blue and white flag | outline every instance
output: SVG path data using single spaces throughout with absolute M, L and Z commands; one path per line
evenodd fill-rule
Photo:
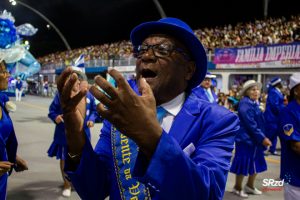
M 81 72 L 85 73 L 84 58 L 84 56 L 86 55 L 82 54 L 75 60 L 74 65 L 74 67 L 77 67 L 82 70 L 79 71 L 83 71 Z

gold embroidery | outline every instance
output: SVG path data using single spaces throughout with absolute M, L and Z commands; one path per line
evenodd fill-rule
M 136 185 L 131 185 L 133 186 L 129 187 L 129 191 L 131 195 L 135 196 L 139 194 L 140 192 L 139 188 L 138 188 L 140 184 L 139 182 L 136 182 Z
M 291 135 L 294 131 L 293 127 L 292 127 L 288 130 L 284 130 L 284 132 L 287 136 L 291 136 Z

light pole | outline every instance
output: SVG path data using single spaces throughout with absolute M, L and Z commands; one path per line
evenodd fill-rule
M 29 9 L 34 12 L 42 18 L 49 24 L 52 26 L 59 36 L 64 43 L 67 49 L 67 50 L 71 50 L 71 48 L 69 44 L 64 36 L 60 31 L 47 17 L 42 14 L 42 13 L 23 2 L 18 0 L 9 0 L 9 1 L 14 7 L 17 4 L 19 4 Z
M 264 18 L 267 18 L 268 16 L 268 10 L 269 0 L 264 0 Z
M 153 0 L 154 3 L 161 17 L 161 18 L 165 18 L 166 16 L 166 15 L 159 1 L 157 0 Z

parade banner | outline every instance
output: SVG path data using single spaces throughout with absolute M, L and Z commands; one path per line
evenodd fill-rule
M 296 67 L 300 67 L 300 42 L 293 42 L 295 43 L 263 46 L 260 45 L 256 46 L 247 47 L 239 48 L 225 48 L 221 49 L 219 48 L 215 49 L 214 63 L 217 69 L 232 68 L 277 68 Z

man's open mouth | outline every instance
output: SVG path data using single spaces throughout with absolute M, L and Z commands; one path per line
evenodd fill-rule
M 151 79 L 156 77 L 157 75 L 157 73 L 149 69 L 143 69 L 141 72 L 142 77 L 146 79 Z

